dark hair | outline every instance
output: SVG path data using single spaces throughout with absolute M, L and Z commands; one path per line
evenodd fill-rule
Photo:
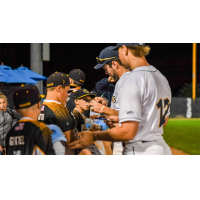
M 123 66 L 123 64 L 122 64 L 120 59 L 118 58 L 117 58 L 113 60 L 108 63 L 107 63 L 111 69 L 112 65 L 112 61 L 116 61 L 120 66 Z

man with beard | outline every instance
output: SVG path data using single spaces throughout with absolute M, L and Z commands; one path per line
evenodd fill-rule
M 118 121 L 120 126 L 109 130 L 98 132 L 82 132 L 78 134 L 82 137 L 78 140 L 70 144 L 71 149 L 81 148 L 88 146 L 96 140 L 115 141 L 123 141 L 125 145 L 123 150 L 123 154 L 128 155 L 171 155 L 171 151 L 169 147 L 163 139 L 163 129 L 168 123 L 170 113 L 171 95 L 171 90 L 168 82 L 164 75 L 158 70 L 147 62 L 146 57 L 150 51 L 150 47 L 142 43 L 118 43 L 117 46 L 111 49 L 112 50 L 118 49 L 120 59 L 125 67 L 130 67 L 132 71 L 130 75 L 119 90 L 118 98 L 120 108 Z
M 108 74 L 110 79 L 117 80 L 118 80 L 115 86 L 115 89 L 113 94 L 110 108 L 106 107 L 101 104 L 97 103 L 99 101 L 100 103 L 101 99 L 102 98 L 96 97 L 97 102 L 93 101 L 89 104 L 93 107 L 90 109 L 96 111 L 94 112 L 103 113 L 109 115 L 118 115 L 119 110 L 118 97 L 118 91 L 119 89 L 130 74 L 130 70 L 125 68 L 122 64 L 119 58 L 118 52 L 114 50 L 111 50 L 112 47 L 108 47 L 101 51 L 101 52 L 98 59 L 97 57 L 98 64 L 93 68 L 97 69 L 102 68 L 105 70 L 105 74 Z M 113 155 L 122 155 L 123 148 L 122 143 L 123 142 L 114 142 L 112 143 Z M 113 127 L 113 122 L 112 125 L 110 128 Z M 108 123 L 108 125 L 111 125 L 111 124 Z

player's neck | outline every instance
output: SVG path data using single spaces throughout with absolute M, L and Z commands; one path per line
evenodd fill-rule
M 47 92 L 47 95 L 45 99 L 47 100 L 51 100 L 58 101 L 59 103 L 59 99 L 57 97 L 56 93 L 52 92 Z
M 120 67 L 122 68 L 118 71 L 118 75 L 120 79 L 122 75 L 127 72 L 131 70 L 127 69 L 123 68 L 125 67 Z
M 20 113 L 21 115 L 21 117 L 27 117 L 32 119 L 36 121 L 38 120 L 38 114 L 35 112 L 28 112 L 24 113 Z
M 78 105 L 76 105 L 76 109 L 81 113 L 83 114 L 85 110 L 83 109 Z
M 129 61 L 129 65 L 131 69 L 132 70 L 133 70 L 139 67 L 146 66 L 150 66 L 150 64 L 146 61 L 145 57 L 139 58 L 141 57 L 136 57 L 132 56 L 134 57 L 130 57 Z

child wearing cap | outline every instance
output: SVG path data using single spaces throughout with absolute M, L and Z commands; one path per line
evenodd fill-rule
M 46 83 L 47 85 L 47 94 L 45 99 L 41 107 L 41 113 L 38 119 L 38 120 L 43 122 L 48 125 L 53 124 L 58 126 L 62 131 L 67 141 L 65 143 L 65 154 L 68 155 L 85 155 L 92 154 L 87 150 L 82 151 L 78 150 L 74 151 L 75 150 L 69 150 L 68 145 L 69 143 L 78 139 L 78 136 L 75 134 L 78 132 L 76 128 L 76 120 L 73 115 L 73 113 L 69 112 L 68 108 L 66 107 L 65 106 L 66 102 L 65 102 L 68 96 L 68 92 L 70 88 L 70 83 L 69 78 L 65 73 L 59 72 L 58 72 L 51 74 L 48 78 Z
M 83 113 L 88 110 L 90 109 L 90 104 L 89 106 L 90 101 L 97 95 L 89 93 L 89 91 L 83 88 L 79 90 L 77 90 L 74 94 L 74 101 L 76 105 L 75 110 L 74 108 L 73 113 L 75 117 L 77 122 L 77 126 L 76 126 L 79 132 L 86 130 L 87 130 L 85 122 L 86 117 L 85 117 Z M 95 144 L 92 145 L 88 147 L 88 148 L 93 155 L 101 155 L 101 153 L 98 149 Z M 91 128 L 90 127 L 90 131 L 96 131 L 101 129 L 101 127 L 97 124 L 93 124 Z
M 41 100 L 39 92 L 36 86 L 32 85 L 26 85 L 21 87 L 14 92 L 13 97 L 14 102 L 15 110 L 20 113 L 22 117 L 13 127 L 8 133 L 6 137 L 6 147 L 7 155 L 55 155 L 55 152 L 53 148 L 51 136 L 51 131 L 44 123 L 36 121 L 40 113 L 40 100 Z

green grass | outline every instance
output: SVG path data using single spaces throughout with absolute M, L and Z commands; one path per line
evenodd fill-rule
M 182 151 L 188 154 L 193 155 L 200 155 L 200 119 L 173 119 L 173 118 L 169 120 L 168 125 L 164 128 L 164 132 L 163 136 L 168 145 L 172 147 Z

